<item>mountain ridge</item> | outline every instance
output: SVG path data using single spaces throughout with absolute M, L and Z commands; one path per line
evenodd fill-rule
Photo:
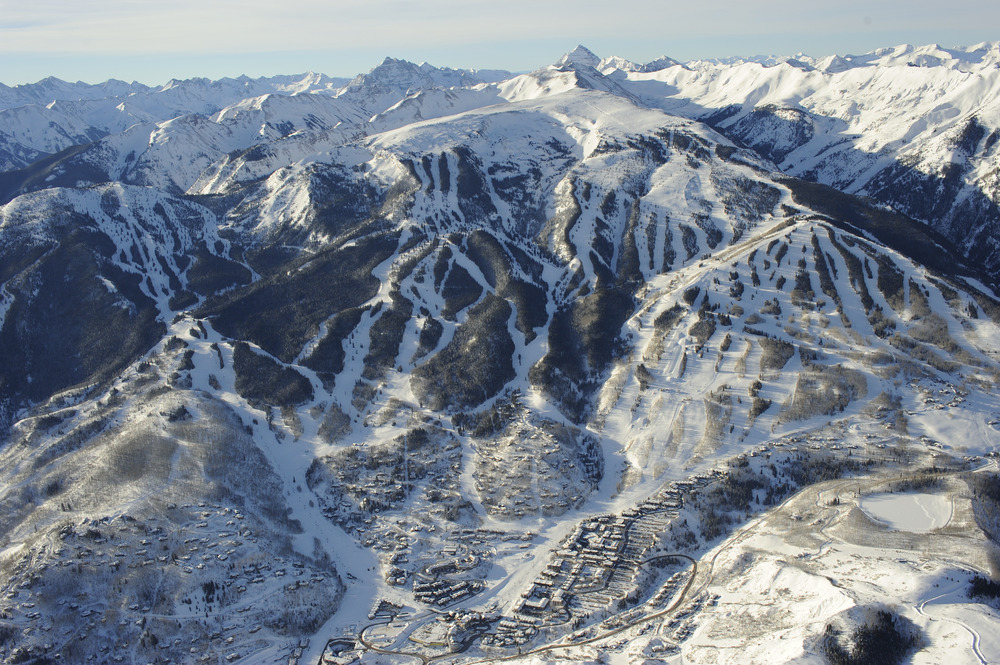
M 558 85 L 592 85 L 624 96 L 638 95 L 644 103 L 707 122 L 777 163 L 787 173 L 870 197 L 935 227 L 953 242 L 963 244 L 993 271 L 999 266 L 1000 242 L 989 221 L 998 216 L 997 173 L 991 162 L 1000 125 L 1000 112 L 994 104 L 1000 43 L 987 42 L 964 49 L 905 45 L 877 50 L 862 56 L 816 58 L 800 55 L 790 59 L 739 59 L 724 62 L 698 61 L 682 65 L 666 58 L 639 66 L 619 58 L 600 59 L 582 46 L 559 61 L 565 65 L 574 61 L 573 52 L 586 61 L 578 74 L 582 80 Z M 186 113 L 218 113 L 226 104 L 217 101 L 207 106 L 206 90 L 216 86 L 271 86 L 270 94 L 313 93 L 353 102 L 358 113 L 383 116 L 413 91 L 425 96 L 440 87 L 466 97 L 455 111 L 495 102 L 494 84 L 517 95 L 514 79 L 504 72 L 441 69 L 388 58 L 380 65 L 336 90 L 320 75 L 258 79 L 190 80 L 161 86 L 160 95 L 187 89 L 200 90 L 184 110 L 169 106 L 156 114 L 125 111 L 132 120 L 163 122 Z M 39 124 L 21 108 L 22 121 L 5 110 L 12 129 L 5 131 L 7 170 L 23 168 L 40 156 L 125 129 L 122 118 L 73 127 L 55 119 L 45 121 L 50 129 L 15 129 L 21 122 Z M 832 88 L 849 84 L 870 91 L 847 106 Z M 902 113 L 888 115 L 882 110 L 883 98 L 891 98 Z M 876 72 L 909 68 L 898 77 L 876 76 Z M 585 72 L 593 65 L 606 76 L 597 78 Z M 936 90 L 924 100 L 914 89 Z M 718 83 L 728 71 L 730 82 L 723 90 Z M 537 90 L 542 95 L 553 83 L 547 83 Z M 357 131 L 381 131 L 361 125 Z M 869 82 L 852 80 L 867 75 Z

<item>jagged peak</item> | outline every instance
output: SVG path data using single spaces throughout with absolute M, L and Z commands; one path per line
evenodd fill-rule
M 351 82 L 351 86 L 362 84 L 369 81 L 402 75 L 418 76 L 427 73 L 427 69 L 412 62 L 402 59 L 398 59 L 386 56 L 381 62 L 366 73 L 357 75 Z
M 601 59 L 591 51 L 582 45 L 579 45 L 572 50 L 564 55 L 556 64 L 560 66 L 583 65 L 597 69 L 601 63 Z
M 607 73 L 613 70 L 619 70 L 625 72 L 649 73 L 663 70 L 676 66 L 684 66 L 679 62 L 667 56 L 661 56 L 651 61 L 644 64 L 640 64 L 618 56 L 612 56 L 602 60 L 598 68 L 602 73 Z
M 642 66 L 642 71 L 647 73 L 661 70 L 676 66 L 683 66 L 679 61 L 664 55 L 662 55 L 657 58 L 649 62 Z
M 412 70 L 413 69 L 422 69 L 422 66 L 407 60 L 403 59 L 394 58 L 390 56 L 386 56 L 377 66 L 371 69 L 369 73 L 385 68 L 399 69 L 400 68 Z

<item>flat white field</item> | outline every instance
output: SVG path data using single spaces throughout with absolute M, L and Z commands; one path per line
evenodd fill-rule
M 953 506 L 949 497 L 939 495 L 922 493 L 884 493 L 867 496 L 860 503 L 860 507 L 869 517 L 897 530 L 918 533 L 925 533 L 946 526 L 952 520 Z

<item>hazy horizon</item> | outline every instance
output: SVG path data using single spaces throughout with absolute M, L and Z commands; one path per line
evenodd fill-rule
M 387 56 L 445 67 L 526 71 L 554 61 L 580 43 L 603 57 L 614 55 L 644 63 L 665 55 L 681 61 L 739 56 L 807 54 L 813 56 L 860 54 L 904 43 L 967 46 L 1000 38 L 993 26 L 1000 24 L 1000 5 L 978 1 L 951 6 L 926 1 L 866 3 L 852 1 L 829 7 L 780 0 L 754 5 L 725 0 L 706 12 L 696 7 L 643 0 L 624 0 L 609 11 L 603 3 L 586 0 L 571 6 L 517 0 L 500 8 L 484 2 L 390 0 L 382 2 L 289 0 L 279 5 L 258 0 L 218 0 L 210 5 L 182 0 L 167 7 L 121 0 L 97 0 L 85 4 L 48 0 L 28 5 L 1 0 L 0 80 L 9 85 L 32 83 L 52 75 L 67 81 L 102 82 L 112 78 L 158 86 L 173 78 L 263 76 L 311 71 L 347 78 L 369 70 Z

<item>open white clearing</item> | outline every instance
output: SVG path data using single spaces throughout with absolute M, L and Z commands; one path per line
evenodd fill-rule
M 886 524 L 894 529 L 918 533 L 925 533 L 945 526 L 950 522 L 952 515 L 952 505 L 950 499 L 940 495 L 920 493 L 886 493 L 871 495 L 863 498 L 860 504 L 861 509 L 872 518 Z

